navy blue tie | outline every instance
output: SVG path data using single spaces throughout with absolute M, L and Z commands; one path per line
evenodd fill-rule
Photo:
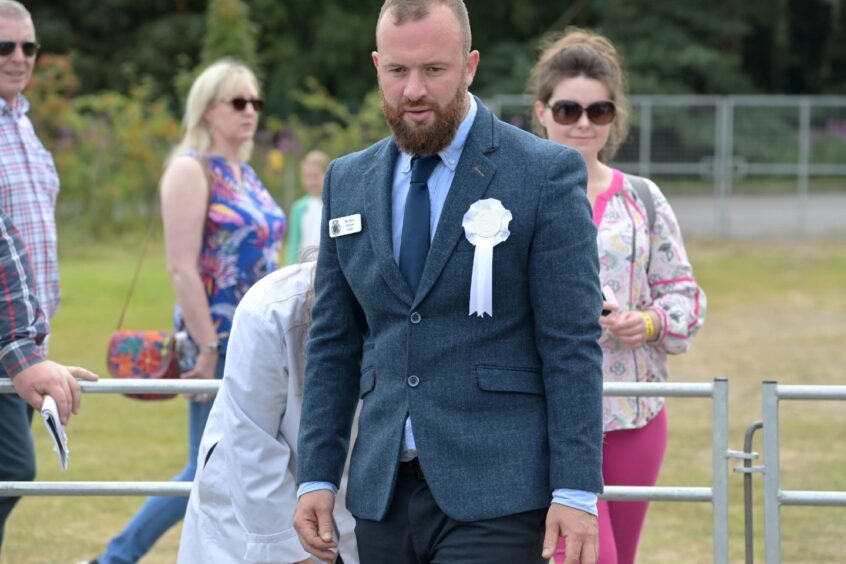
M 427 183 L 430 175 L 441 159 L 438 155 L 422 157 L 416 157 L 412 160 L 411 181 L 404 211 L 403 226 L 401 240 L 399 267 L 413 293 L 416 294 L 417 289 L 424 267 L 430 244 L 430 201 Z

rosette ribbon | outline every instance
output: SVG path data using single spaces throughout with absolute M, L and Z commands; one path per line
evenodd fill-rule
M 471 284 L 469 307 L 469 315 L 475 314 L 481 318 L 486 314 L 492 316 L 493 249 L 498 244 L 506 240 L 510 234 L 508 226 L 512 218 L 511 212 L 503 207 L 502 203 L 496 199 L 490 198 L 475 202 L 465 214 L 462 223 L 467 239 L 475 248 Z

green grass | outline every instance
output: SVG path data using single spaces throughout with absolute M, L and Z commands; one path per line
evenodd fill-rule
M 846 244 L 797 243 L 777 245 L 697 242 L 689 248 L 696 272 L 708 295 L 710 314 L 690 353 L 671 359 L 672 379 L 677 382 L 709 381 L 717 376 L 730 379 L 730 448 L 741 449 L 745 428 L 760 416 L 760 382 L 772 379 L 791 384 L 846 384 Z M 86 395 L 82 413 L 73 419 L 68 431 L 71 451 L 69 471 L 61 472 L 39 420 L 32 426 L 38 449 L 39 480 L 165 480 L 180 471 L 186 456 L 186 405 L 180 398 L 161 402 L 137 402 L 118 395 Z M 51 357 L 68 363 L 84 365 L 103 373 L 106 342 L 114 327 L 137 255 L 137 245 L 115 240 L 110 246 L 70 245 L 63 241 L 61 266 L 64 301 L 54 323 Z M 7 524 L 2 563 L 67 563 L 95 556 L 121 528 L 143 501 L 138 497 L 30 497 L 22 499 Z M 834 402 L 782 402 L 781 413 L 783 487 L 787 489 L 846 490 L 840 430 L 846 427 L 846 405 Z M 711 562 L 711 512 L 708 504 L 659 502 L 652 505 L 643 535 L 639 563 Z M 705 399 L 669 398 L 670 442 L 659 485 L 705 486 L 710 484 L 711 404 Z M 783 562 L 841 562 L 840 537 L 846 528 L 846 508 L 787 508 L 782 509 Z M 173 298 L 165 273 L 160 243 L 156 244 L 145 267 L 125 326 L 140 328 L 168 328 Z M 743 562 L 742 476 L 730 475 L 731 562 Z M 179 535 L 178 526 L 161 539 L 144 563 L 174 562 Z M 755 476 L 756 559 L 763 562 L 762 480 Z M 754 449 L 762 451 L 759 433 Z

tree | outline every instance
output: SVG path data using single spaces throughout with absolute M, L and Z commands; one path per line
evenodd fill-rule
M 250 21 L 248 7 L 240 0 L 210 0 L 206 15 L 206 31 L 203 39 L 202 58 L 201 62 L 202 66 L 206 66 L 223 57 L 233 58 L 243 62 L 258 72 L 258 57 L 256 48 L 257 38 L 257 27 Z

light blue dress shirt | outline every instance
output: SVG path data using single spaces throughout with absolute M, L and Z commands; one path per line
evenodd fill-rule
M 446 199 L 454 178 L 457 165 L 477 113 L 477 105 L 474 97 L 469 95 L 469 110 L 459 126 L 454 138 L 448 147 L 438 153 L 441 159 L 430 176 L 427 184 L 430 200 L 430 240 L 434 239 L 435 233 Z M 395 166 L 392 188 L 392 237 L 394 260 L 399 264 L 401 242 L 405 205 L 410 185 L 410 178 L 412 155 L 401 151 Z M 558 489 L 553 492 L 553 502 L 585 511 L 596 515 L 597 496 L 593 493 L 580 490 Z M 400 461 L 412 461 L 417 455 L 413 433 L 412 422 L 409 415 L 406 419 Z M 335 490 L 334 484 L 323 482 L 305 482 L 299 486 L 298 496 L 320 489 Z

